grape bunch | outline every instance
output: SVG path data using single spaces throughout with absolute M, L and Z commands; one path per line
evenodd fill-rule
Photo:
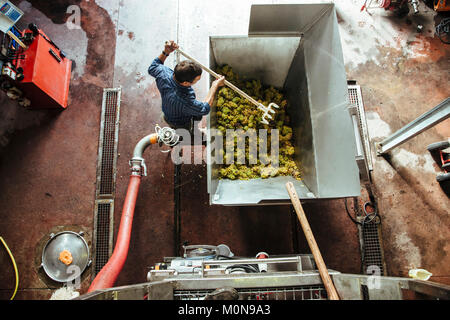
M 249 151 L 249 142 L 245 142 L 245 150 L 237 150 L 239 136 L 234 139 L 234 164 L 225 164 L 219 169 L 219 179 L 246 180 L 260 178 L 264 179 L 279 176 L 291 176 L 301 181 L 301 172 L 294 159 L 295 150 L 293 144 L 293 131 L 290 125 L 290 118 L 288 114 L 289 106 L 287 101 L 281 92 L 272 86 L 266 86 L 259 80 L 249 80 L 241 79 L 232 69 L 229 65 L 224 65 L 216 69 L 217 74 L 224 75 L 228 81 L 232 83 L 259 102 L 266 106 L 273 102 L 279 106 L 268 125 L 261 123 L 263 112 L 250 102 L 228 87 L 222 87 L 218 92 L 216 98 L 216 112 L 217 128 L 225 138 L 227 129 L 248 131 L 250 129 L 263 129 L 267 129 L 267 149 L 268 155 L 259 152 L 259 137 L 258 141 L 258 159 L 252 159 L 252 155 Z M 270 162 L 271 134 L 272 129 L 279 129 L 279 152 L 278 165 L 274 165 Z M 245 164 L 237 164 L 236 160 L 245 152 Z M 227 139 L 223 139 L 224 143 L 223 155 L 225 163 L 228 161 L 225 154 Z

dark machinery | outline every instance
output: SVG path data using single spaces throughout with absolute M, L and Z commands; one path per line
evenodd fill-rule
M 438 182 L 450 181 L 450 153 L 443 151 L 450 147 L 450 142 L 446 141 L 437 142 L 429 145 L 427 149 L 430 153 L 435 161 L 444 172 L 445 173 L 438 174 L 436 178 Z
M 419 12 L 419 0 L 366 0 L 362 6 L 361 11 L 372 8 L 384 8 L 385 10 L 398 11 L 405 14 L 409 13 L 409 2 L 412 7 L 415 14 Z M 424 3 L 438 12 L 450 11 L 450 0 L 424 0 Z
M 147 136 L 140 140 L 133 151 L 133 157 L 130 162 L 131 174 L 114 251 L 108 262 L 97 275 L 86 293 L 74 300 L 257 300 L 328 300 L 330 297 L 321 277 L 314 254 L 270 255 L 264 252 L 258 252 L 254 258 L 236 256 L 227 245 L 183 245 L 184 253 L 182 257 L 165 257 L 162 262 L 151 267 L 147 274 L 147 282 L 128 286 L 113 287 L 127 257 L 130 242 L 134 212 L 141 179 L 148 174 L 143 156 L 144 152 L 149 146 L 161 143 L 169 145 L 174 138 L 172 130 L 166 129 Z M 419 293 L 424 293 L 434 298 L 445 299 L 450 298 L 450 286 L 407 278 L 387 277 L 375 274 L 368 275 L 345 274 L 328 268 L 327 273 L 331 276 L 341 300 L 376 300 L 380 299 L 403 300 L 403 290 L 409 290 Z
M 222 244 L 217 246 L 204 245 L 186 246 L 183 257 L 166 257 L 163 262 L 155 265 L 147 274 L 147 282 L 138 284 L 113 288 L 106 287 L 94 290 L 73 300 L 237 300 L 245 301 L 254 300 L 329 300 L 328 294 L 320 277 L 313 255 L 307 254 L 299 254 L 279 256 L 270 256 L 263 252 L 257 254 L 255 258 L 237 257 L 233 255 L 228 246 Z M 347 274 L 328 269 L 330 275 L 342 300 L 404 300 L 403 290 L 408 290 L 437 299 L 448 299 L 450 295 L 450 286 L 408 278 L 403 278 L 367 275 Z
M 450 1 L 448 0 L 433 0 L 433 6 L 435 11 L 439 12 L 450 11 Z M 428 2 L 430 2 L 429 0 Z
M 387 11 L 391 11 L 399 17 L 405 17 L 410 11 L 411 6 L 414 14 L 419 13 L 419 0 L 366 0 L 361 8 L 361 11 L 371 9 L 384 9 Z M 450 0 L 424 0 L 424 4 L 438 13 L 445 14 L 435 28 L 435 33 L 442 42 L 446 44 L 450 44 L 450 18 L 444 16 L 450 11 Z M 417 24 L 417 32 L 421 32 L 423 29 L 423 24 Z
M 435 30 L 436 34 L 441 41 L 446 44 L 450 44 L 450 17 L 446 17 L 448 18 L 444 18 L 436 25 Z
M 410 10 L 409 3 L 413 9 L 414 14 L 419 13 L 419 0 L 379 0 L 375 1 L 371 0 L 366 0 L 362 6 L 361 11 L 374 8 L 382 8 L 386 10 L 394 11 L 397 14 L 402 16 L 408 14 Z
M 8 2 L 0 1 L 0 15 L 1 29 L 4 33 L 0 43 L 0 87 L 12 100 L 17 100 L 20 105 L 32 109 L 66 109 L 68 105 L 68 98 L 71 74 L 72 62 L 60 48 L 41 30 L 34 24 L 29 24 L 27 30 L 21 31 L 14 26 L 21 16 L 21 11 Z

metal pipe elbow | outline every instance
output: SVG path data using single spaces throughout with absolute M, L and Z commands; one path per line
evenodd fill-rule
M 139 141 L 135 148 L 133 152 L 133 156 L 129 163 L 131 168 L 132 174 L 133 175 L 143 176 L 147 176 L 147 169 L 143 155 L 144 152 L 149 146 L 158 142 L 158 134 L 152 134 L 145 137 Z
M 142 159 L 144 151 L 151 145 L 157 143 L 158 139 L 158 138 L 157 134 L 151 134 L 141 139 L 137 144 L 134 150 L 132 159 Z

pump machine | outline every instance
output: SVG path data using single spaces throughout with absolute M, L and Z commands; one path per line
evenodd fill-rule
M 66 109 L 68 105 L 68 99 L 71 74 L 72 62 L 60 48 L 41 30 L 33 22 L 22 32 L 14 26 L 24 14 L 10 2 L 0 0 L 0 30 L 4 33 L 0 45 L 0 87 L 12 100 L 17 100 L 20 105 L 32 109 Z

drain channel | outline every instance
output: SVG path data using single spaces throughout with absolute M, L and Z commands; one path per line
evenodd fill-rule
M 362 261 L 364 273 L 368 275 L 376 275 L 385 276 L 387 275 L 386 270 L 383 251 L 382 245 L 381 226 L 380 221 L 378 216 L 373 221 L 359 225 L 358 224 L 360 243 L 362 255 Z M 363 223 L 364 218 L 358 217 L 358 222 Z
M 348 95 L 350 106 L 349 110 L 351 114 L 355 131 L 356 145 L 356 160 L 360 173 L 361 180 L 365 182 L 371 182 L 370 173 L 373 169 L 367 124 L 365 114 L 361 89 L 354 81 L 348 81 Z
M 96 218 L 94 223 L 96 227 L 94 231 L 95 245 L 95 251 L 93 256 L 94 264 L 93 262 L 95 276 L 99 272 L 107 262 L 109 258 L 112 253 L 113 235 L 111 231 L 113 224 L 113 215 L 114 209 L 113 200 L 101 200 L 96 202 Z
M 97 197 L 106 198 L 112 197 L 114 196 L 117 153 L 118 129 L 118 125 L 120 106 L 120 89 L 105 89 L 103 98 L 102 115 L 99 149 L 99 173 L 97 177 L 97 182 L 98 186 L 97 191 Z
M 93 243 L 93 271 L 92 278 L 94 278 L 107 262 L 112 253 L 113 237 L 114 207 L 116 176 L 117 155 L 120 112 L 120 106 L 121 88 L 116 89 L 104 89 L 103 96 L 100 133 L 97 169 L 97 175 L 95 199 Z
M 357 110 L 359 128 L 361 139 L 362 139 L 363 149 L 369 171 L 373 171 L 373 164 L 371 156 L 371 152 L 370 141 L 364 105 L 361 87 L 355 83 L 350 82 L 348 85 L 348 95 L 350 104 L 355 106 Z

